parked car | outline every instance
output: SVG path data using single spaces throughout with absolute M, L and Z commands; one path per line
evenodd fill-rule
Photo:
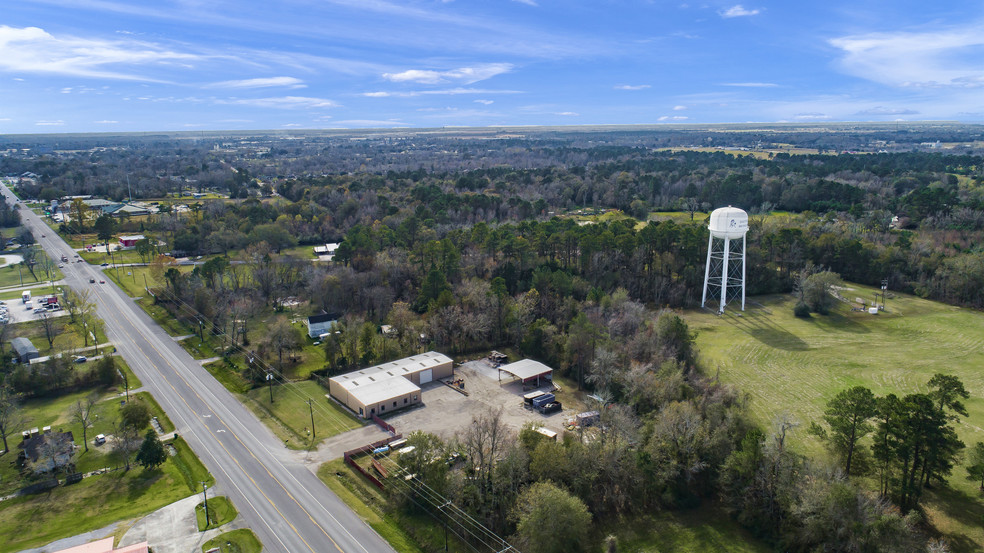
M 106 438 L 104 434 L 97 434 L 93 442 L 97 445 L 101 445 L 105 443 L 106 442 Z
M 41 313 L 45 312 L 45 308 L 43 307 L 37 307 L 34 309 L 34 313 Z
M 87 358 L 88 357 L 79 355 L 74 358 L 74 362 L 77 363 L 83 363 L 87 362 Z
M 109 265 L 109 263 L 105 262 L 100 265 L 103 267 L 108 267 Z

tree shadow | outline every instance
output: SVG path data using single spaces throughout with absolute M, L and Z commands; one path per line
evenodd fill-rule
M 126 485 L 126 492 L 129 499 L 134 500 L 140 497 L 158 481 L 163 476 L 163 472 L 158 468 L 149 470 L 140 468 L 136 466 L 132 466 L 130 471 L 141 471 L 129 480 Z
M 804 351 L 809 350 L 809 345 L 796 335 L 776 325 L 769 317 L 770 313 L 763 309 L 752 309 L 744 312 L 733 312 L 727 311 L 721 316 L 727 321 L 743 331 L 755 339 L 772 348 L 790 351 Z
M 825 331 L 831 331 L 844 332 L 856 334 L 866 334 L 871 332 L 867 326 L 859 322 L 854 318 L 837 312 L 832 312 L 826 315 L 817 315 L 811 316 L 809 320 L 817 326 Z
M 946 486 L 938 486 L 932 490 L 927 490 L 924 497 L 929 500 L 923 506 L 938 510 L 942 515 L 963 525 L 973 528 L 978 528 L 984 525 L 984 503 L 982 503 L 980 494 L 971 494 Z M 955 532 L 944 535 L 953 552 L 962 552 L 979 551 L 981 544 L 965 534 Z M 936 528 L 931 525 L 927 518 L 927 524 L 938 534 L 942 534 Z

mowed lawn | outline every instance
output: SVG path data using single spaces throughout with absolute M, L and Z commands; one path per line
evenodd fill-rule
M 751 417 L 768 430 L 776 417 L 786 414 L 801 425 L 792 435 L 794 447 L 815 458 L 826 454 L 821 443 L 805 431 L 811 422 L 820 421 L 827 401 L 840 391 L 859 384 L 868 387 L 877 395 L 927 392 L 926 382 L 937 372 L 958 376 L 972 396 L 965 402 L 970 416 L 959 421 L 956 432 L 968 447 L 984 439 L 984 323 L 984 313 L 902 295 L 888 298 L 887 311 L 876 315 L 851 310 L 851 305 L 840 302 L 830 315 L 799 319 L 793 315 L 794 298 L 790 295 L 755 297 L 749 300 L 744 313 L 732 307 L 721 318 L 709 311 L 693 310 L 684 315 L 693 330 L 698 332 L 697 342 L 706 371 L 750 394 Z M 952 517 L 952 507 L 945 510 L 931 493 L 925 505 L 935 527 L 968 540 L 973 546 L 965 550 L 984 549 L 984 518 L 973 521 Z M 949 480 L 963 506 L 957 510 L 982 512 L 984 501 L 973 482 L 967 481 L 965 467 L 957 466 Z M 863 297 L 870 303 L 875 289 L 846 283 L 845 298 Z
M 326 390 L 314 381 L 302 381 L 272 386 L 273 403 L 270 402 L 270 389 L 264 386 L 247 391 L 244 404 L 265 423 L 282 439 L 286 441 L 288 446 L 295 449 L 304 449 L 315 446 L 324 439 L 362 426 L 362 422 L 326 397 Z M 316 437 L 313 444 L 309 433 L 313 411 Z M 308 400 L 312 400 L 312 405 L 307 404 Z

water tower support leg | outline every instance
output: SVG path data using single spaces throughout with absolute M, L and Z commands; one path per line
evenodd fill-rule
M 703 308 L 705 305 L 707 294 L 709 273 L 710 267 L 711 255 L 713 240 L 712 234 L 709 238 L 707 252 L 707 257 L 705 267 L 705 276 L 703 288 L 702 297 L 701 307 Z
M 745 309 L 745 297 L 746 267 L 746 236 L 747 235 L 743 234 L 742 239 L 742 257 L 741 261 L 742 265 L 742 279 L 741 283 L 742 299 L 742 305 L 741 310 L 744 311 Z
M 728 269 L 730 249 L 730 239 L 726 236 L 724 240 L 721 290 L 720 305 L 719 312 L 723 313 L 726 305 L 728 280 Z

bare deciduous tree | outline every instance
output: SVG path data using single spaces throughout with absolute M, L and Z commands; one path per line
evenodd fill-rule
M 20 409 L 15 392 L 8 386 L 5 384 L 0 385 L 0 438 L 2 438 L 5 454 L 9 449 L 7 441 L 8 436 L 27 423 L 27 421 Z
M 94 407 L 98 401 L 98 394 L 91 394 L 82 399 L 78 400 L 72 408 L 71 415 L 72 419 L 82 427 L 84 447 L 86 452 L 88 451 L 87 430 L 94 425 L 93 414 Z

